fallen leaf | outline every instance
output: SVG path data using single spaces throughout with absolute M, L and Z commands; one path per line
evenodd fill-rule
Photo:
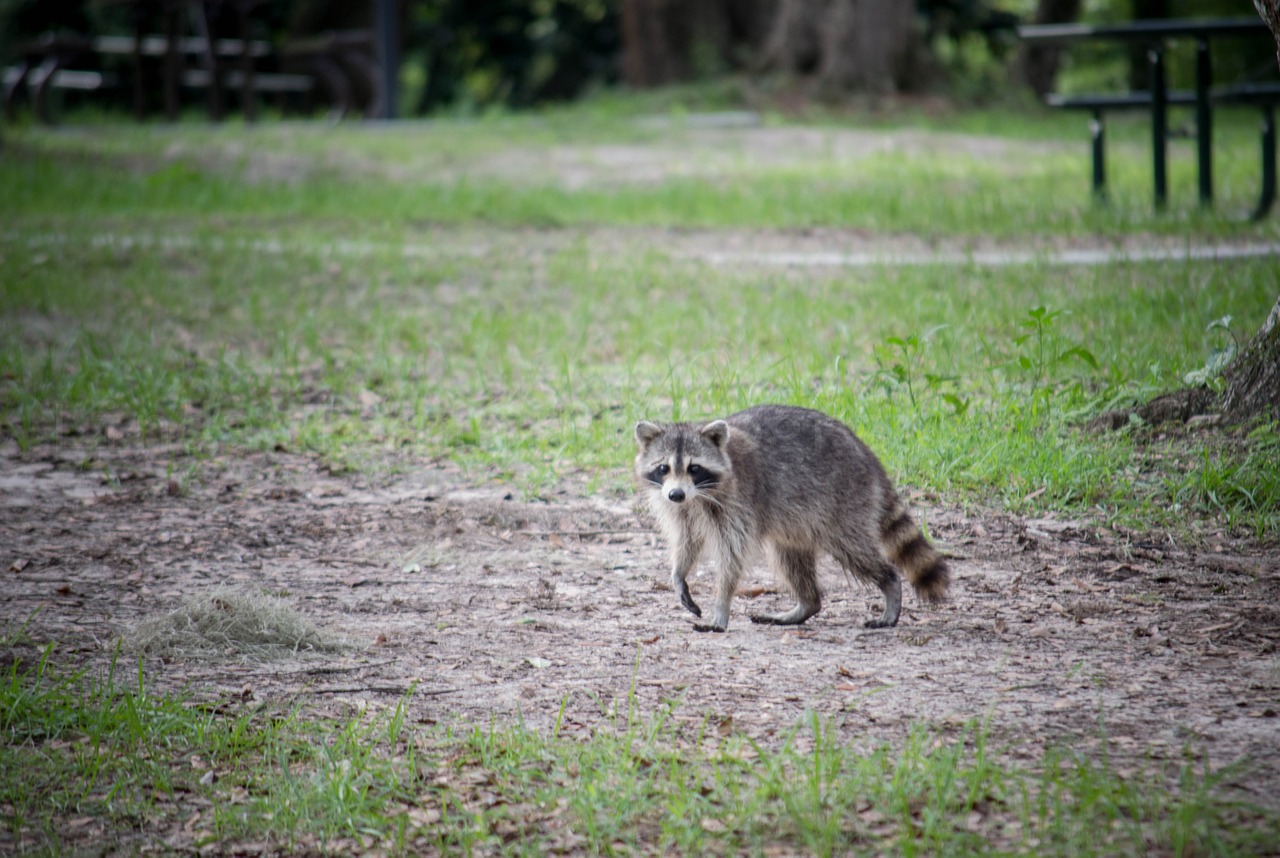
M 657 643 L 661 639 L 662 635 L 655 635 L 651 637 L 646 639 L 642 639 L 639 643 L 650 645 Z
M 9 571 L 16 573 L 23 571 L 29 564 L 29 559 L 21 558 L 14 561 L 9 568 Z
M 353 576 L 341 579 L 341 583 L 351 588 L 357 587 L 367 583 L 369 579 L 362 577 Z
M 551 666 L 552 662 L 546 659 L 539 657 L 527 657 L 525 660 L 528 664 L 535 668 L 540 669 L 546 668 Z

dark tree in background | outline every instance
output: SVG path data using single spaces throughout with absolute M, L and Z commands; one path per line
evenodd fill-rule
M 623 80 L 629 85 L 638 88 L 654 87 L 744 68 L 763 42 L 778 0 L 618 0 L 621 26 Z
M 1053 91 L 1061 59 L 1061 48 L 1057 46 L 1028 43 L 1022 43 L 1016 60 L 1017 76 L 1040 97 Z M 1073 22 L 1079 18 L 1082 8 L 1082 0 L 1039 0 L 1031 24 L 1053 24 Z
M 802 77 L 812 76 L 822 93 L 829 95 L 851 92 L 863 92 L 880 95 L 920 90 L 930 76 L 922 28 L 915 4 L 892 0 L 778 0 L 760 59 L 760 68 Z
M 730 70 L 778 73 L 814 81 L 820 92 L 835 95 L 851 92 L 886 94 L 919 90 L 929 77 L 930 66 L 917 4 L 895 0 L 621 0 L 624 81 L 635 87 L 657 86 Z M 923 3 L 926 8 L 940 4 Z

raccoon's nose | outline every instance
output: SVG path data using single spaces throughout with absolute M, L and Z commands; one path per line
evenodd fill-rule
M 676 503 L 680 503 L 684 501 L 686 496 L 685 491 L 680 488 L 674 488 L 669 491 L 668 496 L 671 501 Z

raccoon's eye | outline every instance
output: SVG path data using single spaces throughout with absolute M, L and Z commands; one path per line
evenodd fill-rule
M 655 470 L 659 475 L 665 476 L 670 472 L 670 468 L 668 464 L 664 463 L 658 466 Z
M 703 473 L 705 469 L 701 466 L 697 464 L 690 464 L 687 470 L 690 476 L 695 477 Z

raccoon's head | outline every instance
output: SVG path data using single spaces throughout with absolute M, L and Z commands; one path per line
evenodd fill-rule
M 659 500 L 678 505 L 695 501 L 702 495 L 714 492 L 715 487 L 730 475 L 730 463 L 726 450 L 730 432 L 728 424 L 721 419 L 704 425 L 683 423 L 661 425 L 643 421 L 636 424 L 635 433 L 639 448 L 635 464 L 636 476 L 642 487 L 653 492 Z

